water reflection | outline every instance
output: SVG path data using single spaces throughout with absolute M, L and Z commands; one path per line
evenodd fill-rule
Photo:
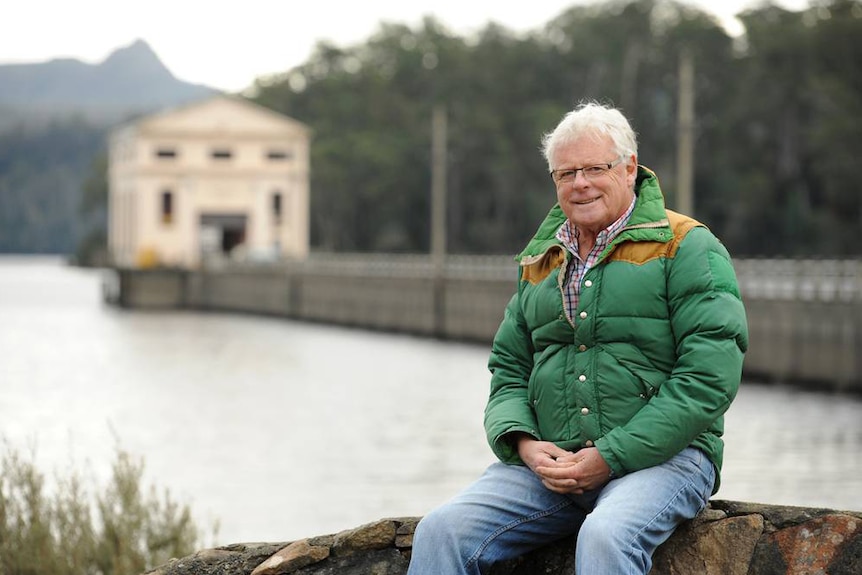
M 97 273 L 61 267 L 56 262 L 0 259 L 0 364 L 2 433 L 15 445 L 35 444 L 43 471 L 86 462 L 96 478 L 107 478 L 116 444 L 145 459 L 148 481 L 170 489 L 173 496 L 190 503 L 200 521 L 221 520 L 220 542 L 281 541 L 337 531 L 388 516 L 421 515 L 476 477 L 493 458 L 483 439 L 482 414 L 487 389 L 486 346 L 458 344 L 257 317 L 211 314 L 126 312 L 101 305 Z M 862 510 L 862 400 L 782 388 L 745 385 L 728 415 L 726 463 L 721 498 Z
M 718 497 L 762 502 L 858 510 L 862 508 L 862 402 L 859 398 L 803 391 L 789 387 L 744 385 L 726 418 L 726 459 L 723 485 Z

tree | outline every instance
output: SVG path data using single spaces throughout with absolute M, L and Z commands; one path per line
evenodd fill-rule
M 79 208 L 79 213 L 82 220 L 84 231 L 76 247 L 75 256 L 76 262 L 82 265 L 104 265 L 108 263 L 107 229 L 108 187 L 108 158 L 107 153 L 102 152 L 95 157 L 91 163 L 89 172 L 82 184 Z

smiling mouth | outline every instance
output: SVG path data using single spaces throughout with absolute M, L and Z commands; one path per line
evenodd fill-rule
M 594 198 L 590 199 L 572 202 L 578 205 L 587 205 L 592 203 L 598 200 L 600 198 Z

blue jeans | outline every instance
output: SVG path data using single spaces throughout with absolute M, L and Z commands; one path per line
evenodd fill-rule
M 664 464 L 632 473 L 611 481 L 602 488 L 579 495 L 561 495 L 546 489 L 528 467 L 493 463 L 476 482 L 447 503 L 432 511 L 421 520 L 416 529 L 408 575 L 479 575 L 495 562 L 512 558 L 577 532 L 575 559 L 577 575 L 618 575 L 647 574 L 651 568 L 653 551 L 684 521 L 692 518 L 705 507 L 715 481 L 714 466 L 701 450 L 687 448 Z

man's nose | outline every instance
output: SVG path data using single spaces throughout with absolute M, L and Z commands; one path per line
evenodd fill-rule
M 582 186 L 589 183 L 589 179 L 584 174 L 583 170 L 576 170 L 573 179 L 573 186 L 577 187 Z

